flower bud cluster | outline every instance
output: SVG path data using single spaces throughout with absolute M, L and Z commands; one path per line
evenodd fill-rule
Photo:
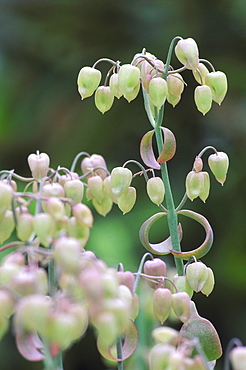
M 194 99 L 198 110 L 204 115 L 211 109 L 213 100 L 220 105 L 226 95 L 227 89 L 227 79 L 225 74 L 220 71 L 215 71 L 210 62 L 199 58 L 199 52 L 198 47 L 194 39 L 190 38 L 184 39 L 180 37 L 175 48 L 176 58 L 184 65 L 180 70 L 175 71 L 170 65 L 167 73 L 165 70 L 165 65 L 163 61 L 157 58 L 152 54 L 143 50 L 143 54 L 137 53 L 130 64 L 124 64 L 121 66 L 119 62 L 115 62 L 104 58 L 103 60 L 109 62 L 114 65 L 107 74 L 110 75 L 108 86 L 107 85 L 108 75 L 103 86 L 99 86 L 101 79 L 101 72 L 95 67 L 101 60 L 97 61 L 93 67 L 84 67 L 80 70 L 77 81 L 79 93 L 83 99 L 90 96 L 95 92 L 95 104 L 99 111 L 104 113 L 112 107 L 115 96 L 118 100 L 122 95 L 129 102 L 135 99 L 139 92 L 141 84 L 146 93 L 153 114 L 154 116 L 154 106 L 159 110 L 167 100 L 174 108 L 177 105 L 181 98 L 185 83 L 180 73 L 184 69 L 188 69 L 192 71 L 195 79 L 200 85 L 195 88 L 194 95 Z M 205 64 L 211 66 L 212 72 L 209 71 Z
M 186 193 L 189 199 L 193 201 L 198 196 L 204 203 L 208 197 L 210 189 L 210 180 L 208 172 L 202 171 L 203 167 L 203 163 L 201 157 L 196 157 L 193 166 L 193 170 L 189 172 L 186 178 Z M 208 158 L 208 164 L 210 169 L 215 177 L 216 180 L 223 185 L 226 179 L 227 173 L 229 166 L 229 159 L 226 153 L 222 152 L 218 152 L 211 154 Z
M 155 328 L 152 332 L 152 335 L 156 343 L 152 348 L 149 353 L 149 370 L 160 370 L 164 369 L 177 370 L 182 368 L 184 370 L 205 370 L 209 368 L 203 357 L 199 354 L 194 355 L 193 352 L 195 348 L 194 340 L 187 339 L 180 343 L 179 333 L 177 330 L 164 326 Z
M 194 76 L 196 80 L 200 85 L 196 87 L 194 94 L 194 99 L 198 110 L 204 115 L 210 110 L 212 105 L 212 101 L 214 101 L 220 105 L 225 97 L 227 90 L 227 80 L 226 76 L 223 72 L 219 71 L 215 71 L 209 72 L 206 66 L 200 61 L 199 56 L 199 52 L 198 47 L 195 41 L 191 38 L 183 39 L 181 38 L 178 42 L 175 48 L 175 53 L 179 61 L 188 69 L 192 70 Z

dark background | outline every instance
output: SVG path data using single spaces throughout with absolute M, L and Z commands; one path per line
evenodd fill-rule
M 188 70 L 182 75 L 188 84 L 180 102 L 175 109 L 168 105 L 166 109 L 165 123 L 176 135 L 178 145 L 177 154 L 169 165 L 172 187 L 177 204 L 184 193 L 184 179 L 191 167 L 195 156 L 205 145 L 215 145 L 218 150 L 226 151 L 230 158 L 230 169 L 226 183 L 223 188 L 211 177 L 211 193 L 205 205 L 199 200 L 187 203 L 187 207 L 203 214 L 209 219 L 215 234 L 214 245 L 211 252 L 202 260 L 214 270 L 216 281 L 215 290 L 208 299 L 200 294 L 194 297 L 200 314 L 212 321 L 220 335 L 223 349 L 231 337 L 239 337 L 246 345 L 246 294 L 245 195 L 246 126 L 245 122 L 246 104 L 245 56 L 246 16 L 246 2 L 242 0 L 223 1 L 193 0 L 113 0 L 50 1 L 46 0 L 8 0 L 0 2 L 0 169 L 15 169 L 18 174 L 29 175 L 26 157 L 37 150 L 50 154 L 52 167 L 69 166 L 77 152 L 99 153 L 104 156 L 110 169 L 132 159 L 140 160 L 139 143 L 144 133 L 150 129 L 143 107 L 142 96 L 129 104 L 123 99 L 115 101 L 111 110 L 103 115 L 95 108 L 93 96 L 81 102 L 76 85 L 77 74 L 82 66 L 90 66 L 101 57 L 108 57 L 128 64 L 134 55 L 144 47 L 164 61 L 170 42 L 174 36 L 191 37 L 197 41 L 201 57 L 210 60 L 217 70 L 221 70 L 228 75 L 229 91 L 221 107 L 214 103 L 211 111 L 204 117 L 196 110 L 193 97 L 193 91 L 196 84 Z M 138 262 L 144 251 L 138 240 L 138 231 L 143 221 L 158 210 L 150 204 L 145 194 L 143 178 L 135 181 L 139 198 L 132 212 L 123 217 L 116 207 L 106 218 L 95 215 L 96 221 L 88 247 L 93 250 L 110 265 L 116 267 L 121 260 L 126 268 L 136 272 Z M 103 365 L 96 365 L 88 355 L 95 345 L 91 335 L 76 346 L 74 350 L 66 355 L 65 370 L 103 368 Z M 41 369 L 40 364 L 32 364 L 18 357 L 11 335 L 7 335 L 0 344 L 1 369 Z M 184 232 L 184 250 L 201 241 L 200 228 L 187 222 Z M 105 73 L 107 65 L 101 63 L 100 68 Z M 180 64 L 173 58 L 174 68 Z M 159 229 L 159 237 L 164 237 Z

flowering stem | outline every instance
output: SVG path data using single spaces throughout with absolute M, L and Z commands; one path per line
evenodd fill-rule
M 122 338 L 121 336 L 117 338 L 117 345 L 116 343 L 117 351 L 117 358 L 120 359 L 122 358 Z M 123 361 L 118 361 L 118 370 L 124 370 L 124 365 Z

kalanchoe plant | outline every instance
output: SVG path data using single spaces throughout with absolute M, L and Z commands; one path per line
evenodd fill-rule
M 60 166 L 56 169 L 50 167 L 50 157 L 45 153 L 30 154 L 28 160 L 31 176 L 26 179 L 12 171 L 0 171 L 0 232 L 1 252 L 15 246 L 15 250 L 3 259 L 0 268 L 0 338 L 8 331 L 11 315 L 18 349 L 25 358 L 31 361 L 43 361 L 45 370 L 63 369 L 62 353 L 85 334 L 89 324 L 94 328 L 98 350 L 103 357 L 116 363 L 119 370 L 130 368 L 126 359 L 133 357 L 138 345 L 138 325 L 135 320 L 142 309 L 138 296 L 141 292 L 139 283 L 141 279 L 148 283 L 153 319 L 166 326 L 157 326 L 152 332 L 154 345 L 141 354 L 138 369 L 163 370 L 215 369 L 216 361 L 222 354 L 219 337 L 212 323 L 200 316 L 192 299 L 194 292 L 200 292 L 208 296 L 214 288 L 213 270 L 200 261 L 209 251 L 213 243 L 213 233 L 211 225 L 205 217 L 184 207 L 186 201 L 199 198 L 205 203 L 210 191 L 209 174 L 203 170 L 202 156 L 208 150 L 212 150 L 207 163 L 217 181 L 223 185 L 226 179 L 229 163 L 228 155 L 210 146 L 205 147 L 195 158 L 192 169 L 188 173 L 185 181 L 186 191 L 179 205 L 175 205 L 169 180 L 167 163 L 176 153 L 176 137 L 169 128 L 162 126 L 166 101 L 174 107 L 178 104 L 186 84 L 181 74 L 186 69 L 190 70 L 198 84 L 194 93 L 196 107 L 205 115 L 211 108 L 213 100 L 221 105 L 227 90 L 226 74 L 216 71 L 210 62 L 200 58 L 197 44 L 192 38 L 184 39 L 176 36 L 171 42 L 166 61 L 160 60 L 144 49 L 133 57 L 132 61 L 125 64 L 105 58 L 99 60 L 91 67 L 83 67 L 78 74 L 78 90 L 83 100 L 95 94 L 95 105 L 103 114 L 113 106 L 114 97 L 123 97 L 129 102 L 135 99 L 141 88 L 146 112 L 152 129 L 143 135 L 140 145 L 140 153 L 143 164 L 131 159 L 109 171 L 102 155 L 81 152 L 77 155 L 69 169 Z M 133 186 L 135 175 L 143 175 L 148 196 L 158 208 L 158 212 L 148 218 L 140 228 L 139 235 L 142 245 L 147 249 L 136 272 L 126 271 L 120 262 L 117 269 L 109 267 L 86 247 L 94 221 L 91 208 L 83 202 L 86 198 L 100 215 L 106 216 L 115 203 L 124 214 L 131 210 L 136 200 L 136 190 Z M 190 251 L 182 251 L 182 226 L 178 219 L 180 215 L 190 218 L 200 224 L 205 230 L 205 239 L 199 247 L 192 246 Z M 238 347 L 226 353 L 225 370 L 229 369 L 230 360 L 234 370 L 245 368 L 245 347 L 237 343 Z M 153 225 L 163 217 L 167 219 L 170 236 L 159 243 L 150 243 L 150 232 Z M 103 85 L 99 86 L 102 75 L 97 65 L 101 62 L 110 62 L 110 68 Z M 163 256 L 173 254 L 175 270 L 166 265 Z M 173 51 L 182 65 L 176 70 L 170 65 Z M 24 191 L 18 190 L 15 179 L 28 183 Z M 169 327 L 174 317 L 181 325 L 179 331 Z M 137 165 L 140 169 L 134 174 L 128 167 L 129 163 Z M 159 154 L 155 154 L 152 143 L 155 138 Z M 8 241 L 15 229 L 17 241 Z M 75 172 L 79 160 L 81 169 Z

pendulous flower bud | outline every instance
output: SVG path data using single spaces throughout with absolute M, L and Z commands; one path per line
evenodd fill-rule
M 123 94 L 127 94 L 132 92 L 137 85 L 139 84 L 140 78 L 140 69 L 130 64 L 126 64 L 121 66 L 118 75 L 119 73 L 119 86 L 120 90 Z
M 210 187 L 210 183 L 208 174 L 205 172 L 200 172 L 190 171 L 187 176 L 186 179 L 186 192 L 189 199 L 193 201 L 195 198 L 199 197 L 205 202 L 209 194 Z
M 161 178 L 159 177 L 151 177 L 147 182 L 147 193 L 150 199 L 153 203 L 158 205 L 162 203 L 164 199 L 165 191 L 164 184 Z
M 101 155 L 96 154 L 92 154 L 90 157 L 86 157 L 82 160 L 81 164 L 81 168 L 84 175 L 85 174 L 93 170 L 94 172 L 104 179 L 106 178 L 107 174 L 107 168 L 106 163 L 104 159 Z M 91 174 L 86 177 L 88 178 L 94 175 L 92 174 Z M 101 168 L 97 169 L 97 167 L 102 167 L 102 170 Z
M 59 221 L 63 220 L 63 219 L 65 215 L 65 210 L 64 205 L 62 201 L 56 197 L 48 197 L 50 198 L 46 201 L 45 202 L 45 211 L 49 214 L 50 214 L 53 219 Z
M 173 283 L 174 283 L 176 287 L 179 292 L 186 292 L 189 296 L 191 299 L 193 295 L 193 291 L 188 282 L 187 277 L 186 275 L 182 276 L 180 276 L 176 274 L 173 279 Z
M 80 203 L 78 203 L 74 205 L 72 209 L 73 214 L 75 217 L 78 223 L 80 223 L 88 227 L 92 227 L 93 223 L 93 216 L 91 211 L 87 205 Z
M 136 189 L 133 187 L 129 187 L 118 199 L 118 205 L 119 209 L 123 212 L 123 215 L 129 212 L 133 207 L 136 201 Z
M 215 281 L 213 272 L 211 268 L 207 268 L 208 272 L 208 275 L 205 283 L 201 291 L 201 292 L 207 296 L 212 292 L 214 287 Z
M 114 96 L 109 86 L 101 86 L 99 87 L 98 87 L 95 93 L 95 104 L 98 110 L 103 114 L 111 108 L 113 104 L 114 98 Z
M 158 288 L 154 291 L 153 298 L 153 307 L 154 313 L 156 317 L 161 323 L 162 324 L 168 318 L 172 305 L 172 294 L 170 290 L 166 288 Z
M 35 180 L 39 181 L 43 178 L 47 176 L 47 173 L 49 168 L 50 160 L 49 156 L 45 153 L 39 153 L 39 151 L 38 150 L 36 154 L 30 154 L 28 157 L 28 162 L 32 175 Z
M 3 181 L 0 181 L 0 219 L 2 218 L 6 210 L 10 207 L 13 194 L 13 190 L 11 186 Z
M 74 273 L 78 270 L 80 258 L 81 248 L 80 242 L 76 239 L 71 237 L 61 237 L 55 241 L 54 246 L 54 259 L 58 266 L 66 273 Z
M 190 302 L 190 296 L 185 292 L 177 292 L 179 293 L 174 293 L 172 296 L 172 307 L 174 312 L 180 320 L 184 323 L 185 323 L 189 320 L 191 313 Z
M 22 241 L 27 241 L 30 237 L 32 234 L 34 230 L 33 223 L 33 215 L 32 215 L 28 213 L 23 213 L 18 216 L 17 230 L 17 234 L 18 238 Z
M 154 258 L 154 259 L 146 261 L 144 264 L 144 273 L 151 276 L 160 276 L 165 277 L 166 275 L 166 263 L 162 260 L 159 258 Z M 159 287 L 159 284 L 152 282 L 151 282 L 147 280 L 150 286 L 155 289 Z M 163 286 L 163 281 L 161 283 Z
M 40 240 L 40 243 L 45 247 L 49 247 L 50 244 L 52 240 L 55 230 L 55 222 L 51 216 L 47 213 L 40 213 L 36 215 L 35 215 L 33 220 L 34 230 L 36 234 Z
M 209 70 L 207 68 L 203 63 L 199 63 L 197 68 L 194 70 L 193 68 L 192 72 L 196 81 L 200 84 L 202 85 L 205 84 L 205 79 L 207 74 L 209 74 Z
M 166 80 L 165 80 L 161 77 L 156 77 L 151 80 L 149 84 L 149 96 L 152 103 L 153 103 L 159 110 L 164 103 L 167 97 L 168 93 L 168 89 Z
M 83 99 L 92 95 L 95 91 L 99 85 L 101 78 L 101 72 L 98 70 L 94 68 L 90 67 L 84 67 L 80 70 L 77 81 L 78 86 L 78 90 L 82 98 Z
M 203 86 L 197 86 L 194 93 L 194 99 L 198 110 L 204 115 L 211 109 L 212 103 L 212 92 L 209 86 L 205 85 L 201 85 Z
M 246 367 L 246 347 L 244 346 L 240 346 L 233 348 L 230 353 L 230 360 L 233 367 L 233 370 L 244 370 Z
M 187 69 L 191 69 L 192 70 L 198 68 L 199 62 L 198 54 L 199 54 L 197 45 L 194 39 L 190 38 L 186 38 L 188 39 L 183 39 L 179 40 L 175 48 L 175 53 L 178 59 Z
M 220 105 L 224 98 L 226 94 L 227 90 L 227 79 L 226 75 L 222 72 L 221 71 L 218 71 L 214 72 L 208 73 L 205 79 L 205 83 L 209 86 L 212 92 L 212 99 Z
M 14 301 L 10 294 L 7 290 L 1 289 L 0 292 L 0 317 L 4 317 L 8 318 L 13 314 L 14 310 Z
M 65 196 L 65 192 L 63 187 L 60 183 L 56 182 L 51 183 L 45 184 L 44 184 L 41 190 L 42 194 L 43 195 L 49 197 L 63 197 Z
M 167 344 L 176 345 L 179 335 L 178 331 L 170 327 L 164 326 L 163 326 L 155 328 L 152 332 L 152 335 L 156 343 L 160 343 Z
M 93 176 L 88 179 L 88 189 L 92 199 L 96 199 L 99 203 L 103 201 L 104 196 L 103 189 L 103 179 L 99 176 Z
M 13 212 L 7 209 L 3 216 L 3 218 L 0 222 L 0 244 L 7 240 L 11 235 L 15 227 L 15 223 L 14 219 Z
M 202 171 L 203 167 L 203 163 L 202 158 L 197 156 L 195 159 L 194 163 L 193 164 L 193 168 L 195 172 L 199 172 Z
M 124 93 L 124 97 L 129 103 L 136 98 L 139 92 L 140 88 L 140 82 L 138 82 L 138 83 L 134 89 L 130 92 L 128 92 Z
M 84 192 L 84 186 L 83 182 L 78 179 L 74 179 L 65 182 L 64 187 L 66 197 L 70 198 L 71 199 L 76 203 L 78 203 L 82 201 Z
M 184 82 L 182 76 L 178 73 L 168 74 L 167 79 L 168 95 L 176 96 L 177 97 L 181 95 L 184 89 Z
M 207 280 L 208 276 L 208 269 L 206 265 L 204 263 L 200 262 L 195 262 L 190 264 L 189 264 L 186 269 L 186 274 L 188 282 L 191 288 L 196 292 L 198 292 L 202 290 Z
M 222 152 L 218 152 L 214 154 L 211 154 L 208 158 L 208 162 L 209 166 L 217 181 L 223 186 L 224 182 L 225 182 L 228 169 L 229 165 L 229 159 L 226 153 Z
M 109 85 L 112 92 L 115 97 L 119 99 L 123 94 L 122 93 L 119 87 L 119 77 L 118 73 L 113 73 L 115 74 L 112 74 L 109 80 Z
M 122 167 L 117 167 L 112 170 L 110 180 L 112 192 L 118 199 L 124 192 L 126 192 L 131 183 L 132 179 L 132 173 L 128 168 Z
M 165 344 L 159 343 L 152 348 L 149 353 L 149 370 L 161 370 L 170 368 L 169 365 L 171 356 L 175 351 L 175 347 L 169 344 Z

